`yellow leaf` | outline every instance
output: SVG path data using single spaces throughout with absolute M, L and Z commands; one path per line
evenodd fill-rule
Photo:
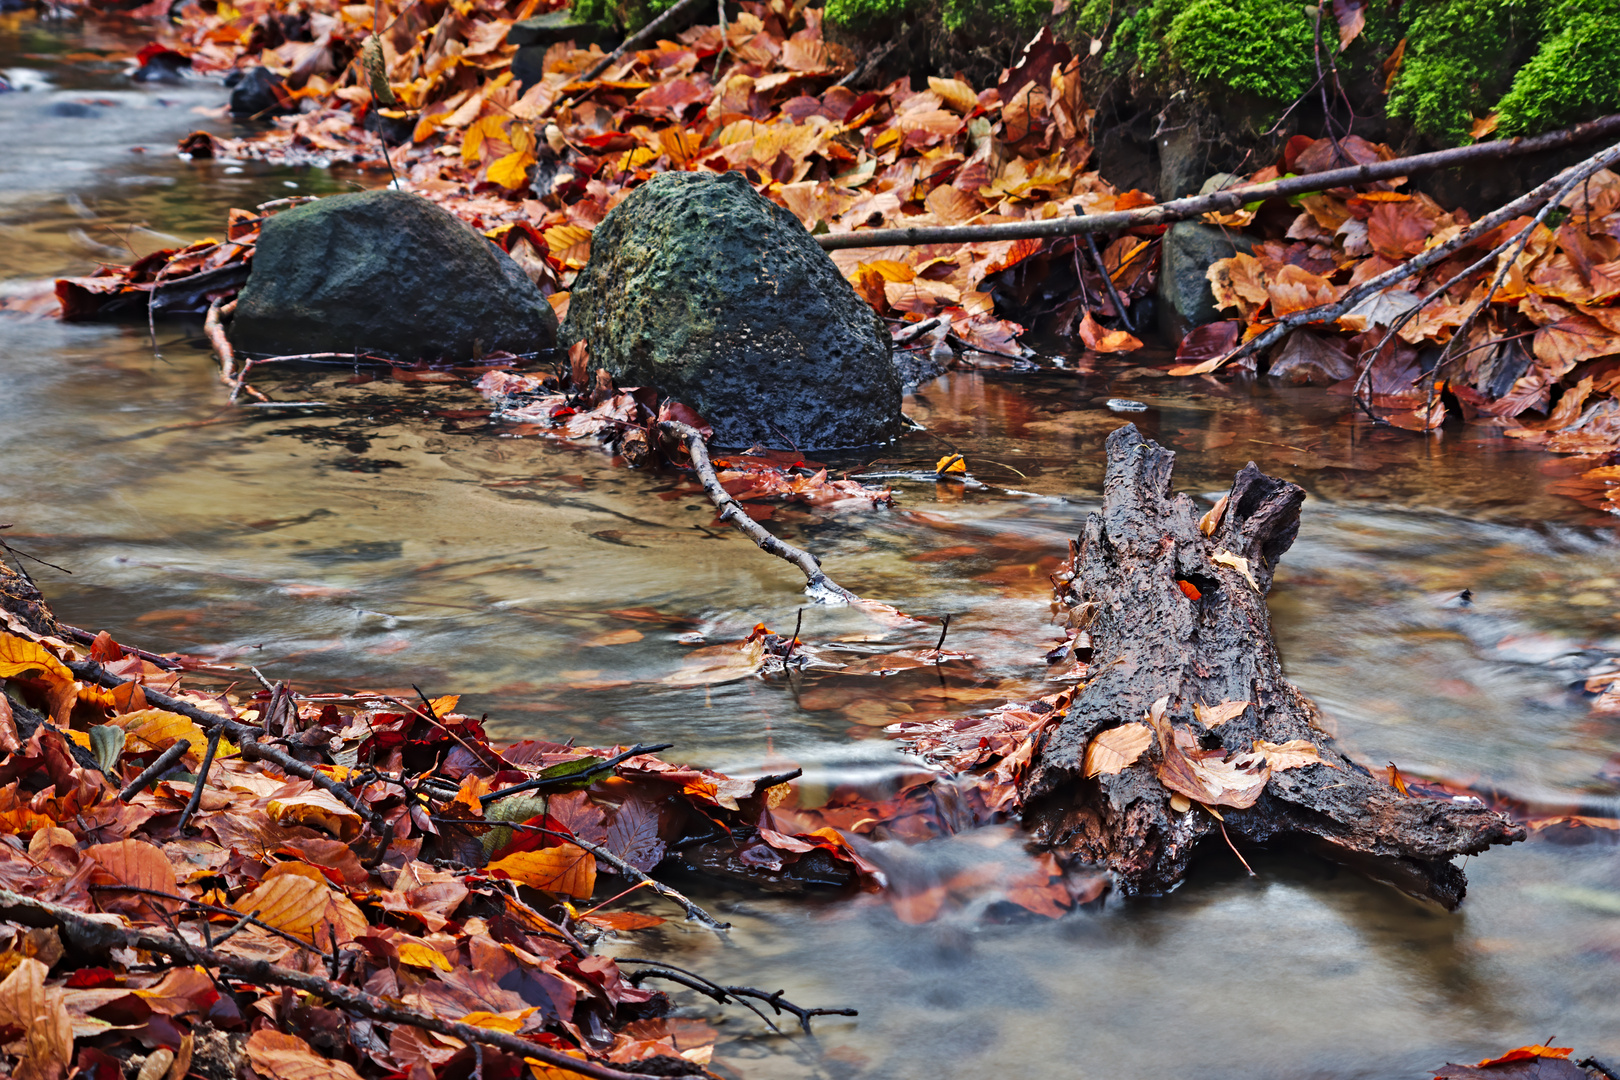
M 557 225 L 545 230 L 543 236 L 550 250 L 551 257 L 571 270 L 583 268 L 590 258 L 591 230 L 578 225 Z
M 528 181 L 528 170 L 537 160 L 533 154 L 526 149 L 507 154 L 492 162 L 486 174 L 489 181 L 509 190 L 516 190 L 524 186 Z
M 636 169 L 650 162 L 656 161 L 660 154 L 658 150 L 643 146 L 639 146 L 626 151 L 621 157 L 616 167 L 618 172 L 628 171 Z
M 911 266 L 896 260 L 877 260 L 858 264 L 854 275 L 857 279 L 866 271 L 876 272 L 887 281 L 901 283 L 908 283 L 915 280 L 916 272 Z
M 478 163 L 483 142 L 487 139 L 505 139 L 504 129 L 505 119 L 497 114 L 480 118 L 469 125 L 463 138 L 461 153 L 464 165 L 472 166 Z
M 1133 722 L 1109 729 L 1095 736 L 1087 746 L 1084 762 L 1084 776 L 1089 778 L 1102 774 L 1115 775 L 1135 762 L 1153 740 L 1153 732 L 1146 724 Z
M 1247 558 L 1237 556 L 1221 548 L 1211 557 L 1211 561 L 1217 564 L 1227 566 L 1236 570 L 1245 578 L 1254 590 L 1258 593 L 1260 589 L 1250 570 Z
M 190 719 L 179 714 L 156 709 L 147 709 L 114 717 L 109 723 L 123 728 L 129 738 L 136 741 L 126 749 L 137 753 L 163 750 L 182 739 L 190 741 L 194 749 L 202 747 L 206 738 L 199 725 Z
M 449 971 L 453 968 L 450 960 L 440 951 L 422 943 L 414 942 L 407 942 L 399 947 L 398 952 L 400 963 L 411 966 Z
M 329 948 L 328 925 L 335 931 L 339 942 L 351 941 L 366 931 L 368 924 L 363 913 L 346 897 L 336 893 L 317 870 L 312 878 L 303 871 L 314 869 L 303 864 L 283 863 L 269 871 L 256 888 L 241 898 L 233 905 L 237 911 L 248 913 L 258 911 L 257 918 L 266 924 Z
M 346 843 L 358 837 L 363 821 L 356 812 L 338 801 L 326 791 L 310 791 L 302 794 L 271 800 L 266 807 L 267 815 L 279 824 L 304 825 L 323 830 Z
M 480 1010 L 469 1013 L 459 1018 L 458 1022 L 472 1026 L 515 1034 L 522 1027 L 523 1019 Z
M 442 717 L 451 713 L 458 707 L 460 695 L 445 695 L 431 700 L 431 707 L 435 716 Z
M 52 718 L 65 727 L 78 694 L 78 689 L 72 672 L 56 657 L 37 642 L 0 632 L 0 678 L 18 677 L 27 673 L 45 683 Z
M 945 455 L 936 463 L 935 470 L 936 474 L 947 473 L 966 473 L 965 458 L 959 454 Z
M 513 854 L 490 864 L 488 870 L 501 871 L 520 883 L 545 891 L 578 898 L 588 898 L 594 890 L 596 873 L 595 858 L 575 844 L 565 843 L 556 847 Z

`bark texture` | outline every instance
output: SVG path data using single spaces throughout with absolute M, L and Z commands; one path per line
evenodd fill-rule
M 1524 828 L 1476 803 L 1405 796 L 1342 754 L 1319 724 L 1315 706 L 1283 676 L 1265 600 L 1278 562 L 1297 536 L 1303 489 L 1260 472 L 1252 462 L 1237 475 L 1218 526 L 1205 537 L 1193 501 L 1170 491 L 1174 455 L 1126 425 L 1109 436 L 1103 507 L 1088 517 L 1062 598 L 1091 639 L 1090 680 L 1035 756 L 1021 788 L 1027 823 L 1042 844 L 1115 871 L 1126 894 L 1161 893 L 1178 885 L 1199 842 L 1219 831 L 1220 822 L 1199 805 L 1178 814 L 1157 772 L 1162 756 L 1157 744 L 1118 774 L 1084 777 L 1086 745 L 1102 730 L 1142 719 L 1157 699 L 1169 696 L 1166 720 L 1197 735 L 1203 748 L 1247 752 L 1257 739 L 1276 744 L 1303 738 L 1317 746 L 1322 763 L 1272 773 L 1256 804 L 1245 809 L 1217 807 L 1236 846 L 1289 838 L 1307 841 L 1328 855 L 1409 892 L 1454 909 L 1464 895 L 1466 879 L 1452 858 L 1525 838 Z M 1253 702 L 1244 713 L 1210 731 L 1194 716 L 1195 703 Z M 1254 584 L 1238 569 L 1215 558 L 1245 558 Z M 1192 600 L 1177 581 L 1189 582 L 1202 596 Z

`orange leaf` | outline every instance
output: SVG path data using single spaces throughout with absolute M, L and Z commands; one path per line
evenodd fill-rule
M 77 699 L 77 688 L 73 674 L 59 659 L 38 643 L 6 633 L 0 633 L 0 678 L 14 678 L 28 673 L 45 684 L 53 719 L 65 726 L 73 705 Z
M 666 921 L 660 917 L 631 912 L 620 912 L 616 913 L 601 913 L 583 916 L 581 920 L 604 929 L 623 931 L 639 930 L 662 924 Z
M 306 1041 L 298 1037 L 268 1029 L 261 1029 L 250 1036 L 246 1044 L 247 1055 L 254 1071 L 267 1080 L 360 1080 L 359 1074 L 348 1064 L 340 1060 L 327 1058 L 316 1053 Z
M 93 845 L 85 850 L 86 855 L 97 862 L 102 873 L 111 883 L 173 894 L 176 890 L 176 876 L 174 867 L 160 848 L 140 840 L 126 839 L 121 841 Z M 127 894 L 129 899 L 147 912 L 157 904 L 172 912 L 180 902 L 158 900 L 137 894 Z
M 1481 1061 L 1478 1067 L 1486 1067 L 1521 1060 L 1527 1060 L 1537 1058 L 1569 1058 L 1573 1048 L 1558 1048 L 1537 1044 L 1515 1049 L 1500 1057 Z
M 966 473 L 965 458 L 959 454 L 945 455 L 936 463 L 935 470 L 936 474 L 943 473 Z
M 503 872 L 514 880 L 540 890 L 583 899 L 589 897 L 595 889 L 596 866 L 594 857 L 576 844 L 564 843 L 556 847 L 533 851 L 516 853 L 489 865 L 487 870 Z
M 1247 701 L 1229 701 L 1214 706 L 1195 704 L 1193 708 L 1195 717 L 1207 728 L 1213 729 L 1243 714 L 1251 703 Z
M 1142 349 L 1143 343 L 1137 338 L 1124 330 L 1107 330 L 1097 324 L 1088 309 L 1084 315 L 1078 329 L 1080 338 L 1087 348 L 1095 352 L 1102 353 L 1128 352 Z
M 367 926 L 365 917 L 351 901 L 333 892 L 320 872 L 302 864 L 284 863 L 272 869 L 256 888 L 235 902 L 235 910 L 243 912 L 259 911 L 258 920 L 296 936 L 313 941 L 319 928 L 323 933 L 327 922 L 334 925 L 340 940 L 351 940 Z M 307 876 L 304 871 L 313 871 L 313 876 Z
M 306 793 L 269 800 L 265 812 L 275 823 L 287 825 L 304 825 L 323 830 L 346 843 L 357 838 L 361 832 L 362 820 L 358 814 L 325 791 L 311 791 Z
M 1177 579 L 1176 583 L 1181 592 L 1190 600 L 1196 601 L 1201 599 L 1201 592 L 1192 582 L 1180 579 Z

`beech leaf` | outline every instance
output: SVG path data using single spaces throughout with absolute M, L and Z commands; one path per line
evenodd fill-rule
M 360 1080 L 359 1074 L 347 1062 L 318 1055 L 302 1037 L 262 1028 L 251 1035 L 246 1042 L 247 1057 L 255 1072 L 267 1080 Z
M 533 851 L 518 852 L 490 864 L 488 871 L 501 871 L 514 880 L 539 890 L 581 899 L 590 897 L 595 888 L 596 868 L 594 857 L 576 844 L 566 843 L 554 847 Z
M 1088 778 L 1101 774 L 1114 775 L 1133 764 L 1153 741 L 1153 730 L 1141 722 L 1133 722 L 1098 733 L 1087 746 L 1084 761 L 1084 776 Z

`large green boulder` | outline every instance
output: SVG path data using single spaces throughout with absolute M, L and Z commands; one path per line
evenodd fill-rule
M 230 334 L 236 349 L 256 355 L 367 351 L 401 361 L 463 361 L 498 350 L 529 354 L 555 345 L 558 320 L 544 297 L 513 259 L 455 216 L 420 196 L 389 189 L 328 197 L 275 215 L 263 224 L 247 283 L 240 295 Z
M 563 340 L 588 342 L 593 363 L 607 369 L 620 386 L 645 385 L 698 411 L 713 426 L 715 443 L 727 446 L 767 445 L 808 450 L 866 445 L 889 440 L 901 430 L 901 388 L 888 331 L 793 215 L 757 194 L 741 173 L 660 173 L 634 191 L 595 228 L 590 261 L 574 283 Z

